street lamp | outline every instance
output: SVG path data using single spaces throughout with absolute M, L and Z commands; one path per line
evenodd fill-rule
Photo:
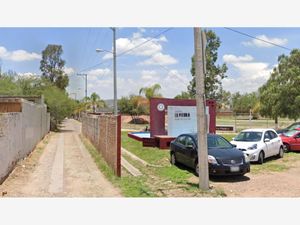
M 97 47 L 96 52 L 107 52 L 113 54 L 113 74 L 114 92 L 114 115 L 118 115 L 117 100 L 117 81 L 116 76 L 117 78 L 116 67 L 116 28 L 111 28 L 113 32 L 113 52 L 106 50 L 98 48 Z

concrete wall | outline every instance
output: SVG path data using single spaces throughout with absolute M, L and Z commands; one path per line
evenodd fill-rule
M 82 134 L 89 139 L 112 169 L 117 176 L 121 176 L 121 116 L 105 115 L 84 115 L 82 118 Z
M 45 104 L 37 104 L 24 100 L 22 100 L 21 104 L 22 108 L 22 112 L 18 112 L 0 113 L 0 184 L 14 167 L 15 164 L 21 159 L 28 155 L 35 147 L 38 142 L 49 132 L 50 124 L 50 117 Z

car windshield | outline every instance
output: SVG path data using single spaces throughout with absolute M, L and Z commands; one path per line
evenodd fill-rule
M 221 137 L 217 136 L 211 136 L 207 138 L 208 142 L 208 148 L 214 148 L 229 149 L 233 148 L 233 147 L 228 141 Z
M 222 137 L 220 136 L 215 135 L 217 136 L 208 136 L 207 138 L 207 142 L 208 148 L 213 148 L 228 149 L 230 148 L 231 149 L 233 148 L 232 144 Z M 197 136 L 194 136 L 196 142 L 197 144 Z
M 286 128 L 289 130 L 293 130 L 297 128 L 300 128 L 300 124 L 294 124 Z
M 284 133 L 282 134 L 287 137 L 291 137 L 300 131 L 296 130 L 292 130 Z
M 260 141 L 262 137 L 262 132 L 246 131 L 248 132 L 242 132 L 237 135 L 234 139 L 236 141 L 240 141 L 251 142 Z

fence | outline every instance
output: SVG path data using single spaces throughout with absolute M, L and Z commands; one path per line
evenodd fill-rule
M 0 98 L 0 104 L 2 112 L 0 110 L 0 184 L 14 167 L 17 162 L 29 154 L 35 147 L 38 142 L 49 132 L 50 124 L 50 115 L 47 111 L 46 104 L 36 104 L 23 99 L 7 98 Z M 17 113 L 12 111 L 17 108 Z
M 95 146 L 98 151 L 103 157 L 107 163 L 113 170 L 117 176 L 121 176 L 121 115 L 116 116 L 110 115 L 101 115 L 85 114 L 82 118 L 82 134 L 91 141 L 91 143 Z

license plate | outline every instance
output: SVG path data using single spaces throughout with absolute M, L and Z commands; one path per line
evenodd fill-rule
M 239 172 L 240 168 L 238 167 L 230 167 L 230 171 L 233 172 Z

